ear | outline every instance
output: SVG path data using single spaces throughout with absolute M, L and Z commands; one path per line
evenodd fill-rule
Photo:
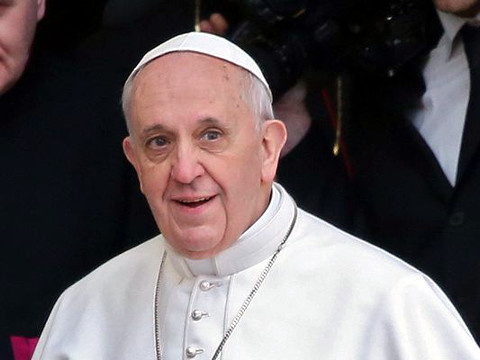
M 45 11 L 45 1 L 47 0 L 37 0 L 37 21 L 39 21 L 44 17 Z
M 130 135 L 123 140 L 122 144 L 124 153 L 128 160 L 133 166 L 134 167 L 137 174 L 138 180 L 139 178 L 140 188 L 140 189 L 143 194 L 143 188 L 141 178 L 141 170 L 137 156 L 134 148 L 134 144 L 132 144 L 132 139 L 131 141 Z
M 262 126 L 263 140 L 262 144 L 263 152 L 262 177 L 262 181 L 270 183 L 275 179 L 280 153 L 287 139 L 287 131 L 283 122 L 279 120 L 266 120 Z

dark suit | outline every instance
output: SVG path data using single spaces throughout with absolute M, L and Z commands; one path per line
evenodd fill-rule
M 402 115 L 421 96 L 422 88 L 415 85 L 417 77 L 408 69 L 394 80 L 370 81 L 369 90 L 365 90 L 365 82 L 360 78 L 352 90 L 352 98 L 356 99 L 351 108 L 351 122 L 353 127 L 350 137 L 351 152 L 355 160 L 356 177 L 355 181 L 359 197 L 365 209 L 371 230 L 369 240 L 390 251 L 428 274 L 444 289 L 464 318 L 478 341 L 480 336 L 480 127 L 472 128 L 473 140 L 463 144 L 459 164 L 457 183 L 452 187 L 430 149 L 419 133 Z M 367 92 L 368 96 L 362 97 Z
M 0 359 L 8 359 L 9 336 L 35 337 L 39 335 L 54 302 L 62 290 L 114 255 L 146 239 L 157 232 L 153 219 L 139 190 L 136 176 L 122 154 L 121 142 L 126 133 L 118 102 L 118 89 L 103 82 L 97 72 L 76 61 L 41 55 L 34 59 L 27 72 L 13 89 L 0 98 L 0 161 L 2 168 L 0 179 L 0 327 L 1 344 L 8 347 L 0 350 Z

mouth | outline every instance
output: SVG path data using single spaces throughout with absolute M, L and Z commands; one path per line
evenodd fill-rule
M 204 197 L 193 199 L 181 199 L 175 200 L 178 204 L 191 208 L 196 208 L 205 204 L 211 201 L 215 196 L 210 196 L 208 197 Z

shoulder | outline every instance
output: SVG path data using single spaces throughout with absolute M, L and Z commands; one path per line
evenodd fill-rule
M 330 274 L 334 274 L 335 282 L 349 284 L 353 287 L 370 287 L 379 291 L 386 290 L 401 279 L 408 277 L 416 278 L 423 282 L 426 276 L 403 261 L 385 251 L 340 229 L 329 223 L 299 208 L 297 218 L 292 232 L 286 244 L 284 252 L 287 257 L 285 265 L 289 270 L 311 278 L 315 281 L 325 278 L 325 274 L 333 278 Z M 294 203 L 283 188 L 277 183 L 277 187 L 285 200 L 282 206 L 287 207 L 290 202 L 294 208 Z
M 293 240 L 290 246 L 290 256 L 302 258 L 302 262 L 309 264 L 312 268 L 322 272 L 335 273 L 339 280 L 358 285 L 380 289 L 389 289 L 394 285 L 408 278 L 412 281 L 422 283 L 431 281 L 424 274 L 400 259 L 384 250 L 343 231 L 328 223 L 300 209 L 297 225 L 292 235 Z
M 82 304 L 91 303 L 95 301 L 107 302 L 126 292 L 139 290 L 143 287 L 149 287 L 154 286 L 158 270 L 164 249 L 163 242 L 163 237 L 159 235 L 113 258 L 80 280 L 65 291 L 61 298 L 64 305 L 74 303 L 78 305 Z
M 447 317 L 464 331 L 468 332 L 463 321 L 445 294 L 429 277 L 405 262 L 384 250 L 355 237 L 312 215 L 300 210 L 296 227 L 292 233 L 292 240 L 285 249 L 286 255 L 283 260 L 288 268 L 284 276 L 291 276 L 291 282 L 302 277 L 305 289 L 323 289 L 317 293 L 323 299 L 328 298 L 334 303 L 341 299 L 343 305 L 361 308 L 366 316 L 380 316 L 384 318 L 396 313 L 393 309 L 435 309 L 438 318 Z
M 162 235 L 150 240 L 112 259 L 70 287 L 61 295 L 51 313 L 38 343 L 33 359 L 62 358 L 64 354 L 76 354 L 80 359 L 118 358 L 119 351 L 126 358 L 133 358 L 131 352 L 148 352 L 152 341 L 150 337 L 153 314 L 153 302 L 156 286 L 158 271 L 164 251 Z M 150 344 L 146 347 L 129 346 L 127 350 L 118 345 L 119 338 L 130 338 L 134 344 Z M 128 355 L 121 352 L 127 351 Z

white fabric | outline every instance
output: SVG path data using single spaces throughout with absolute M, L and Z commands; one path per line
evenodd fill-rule
M 436 48 L 431 51 L 423 68 L 423 74 L 426 90 L 421 100 L 421 106 L 414 112 L 410 116 L 414 125 L 430 147 L 438 162 L 452 186 L 455 186 L 463 132 L 470 91 L 470 76 L 468 62 L 462 40 L 458 33 L 463 25 L 468 22 L 478 26 L 480 15 L 473 19 L 464 19 L 451 14 L 438 11 L 440 20 L 445 31 Z
M 169 53 L 190 51 L 212 56 L 227 61 L 243 68 L 251 73 L 255 76 L 262 82 L 266 89 L 272 103 L 273 97 L 270 88 L 262 72 L 256 62 L 243 50 L 239 47 L 223 37 L 208 33 L 202 32 L 189 32 L 191 33 L 182 34 L 168 40 L 148 52 L 144 56 L 134 69 L 127 80 L 129 80 L 145 65 L 155 59 Z
M 444 294 L 429 278 L 387 253 L 345 233 L 303 211 L 299 211 L 298 219 L 291 235 L 268 276 L 225 347 L 221 358 L 225 360 L 310 359 L 335 360 L 444 360 L 480 360 L 480 351 L 458 314 Z M 186 272 L 181 257 L 165 247 L 164 238 L 159 236 L 113 259 L 67 290 L 60 298 L 54 308 L 34 354 L 33 360 L 87 359 L 92 360 L 155 359 L 155 295 L 160 263 L 165 250 L 167 254 L 159 289 L 162 359 L 171 360 L 187 359 L 185 349 L 189 346 L 205 350 L 194 359 L 210 359 L 220 340 L 272 254 L 263 253 L 262 249 L 273 241 L 278 246 L 286 232 L 294 212 L 294 204 L 286 192 L 279 185 L 280 206 L 265 226 L 250 234 L 243 247 L 231 253 L 232 259 L 223 259 L 217 275 L 193 275 Z M 196 309 L 209 314 L 200 320 L 193 320 L 191 314 Z M 199 285 L 208 280 L 214 286 L 205 291 Z

